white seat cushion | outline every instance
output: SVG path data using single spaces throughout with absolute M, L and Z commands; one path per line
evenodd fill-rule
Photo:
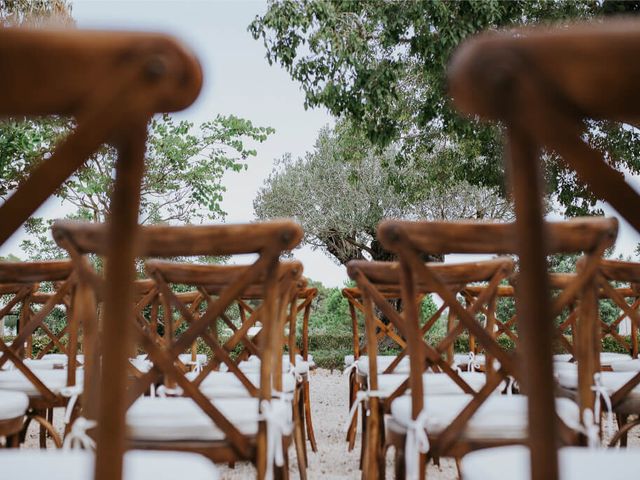
M 259 372 L 261 363 L 260 358 L 252 354 L 248 359 L 239 363 L 238 366 L 244 373 L 255 373 Z M 296 355 L 295 364 L 296 373 L 300 375 L 307 373 L 311 367 L 312 357 L 308 356 L 311 360 L 309 362 L 305 362 L 300 355 Z M 291 365 L 289 355 L 283 355 L 282 360 L 282 372 L 288 372 L 291 370 Z M 223 363 L 220 367 L 220 371 L 227 371 L 228 367 Z
M 629 371 L 618 372 L 608 371 L 600 372 L 600 382 L 610 395 L 620 388 L 638 373 L 637 372 Z M 559 384 L 562 386 L 569 389 L 578 389 L 578 378 L 577 371 L 562 371 L 557 374 Z M 640 395 L 640 384 L 633 389 L 631 393 Z
M 476 440 L 489 439 L 523 439 L 527 437 L 527 397 L 522 395 L 493 395 L 487 399 L 470 419 L 463 433 L 463 438 Z M 427 420 L 426 431 L 430 434 L 437 434 L 447 427 L 473 398 L 471 395 L 436 395 L 424 397 L 424 407 L 426 411 Z M 394 421 L 389 424 L 391 428 L 400 427 L 403 432 L 411 419 L 411 396 L 402 396 L 394 400 L 391 405 L 391 414 Z M 559 415 L 570 428 L 579 428 L 579 408 L 573 401 L 560 397 L 556 402 L 556 408 Z
M 172 397 L 162 398 L 140 397 L 128 410 L 126 418 L 129 438 L 140 440 L 173 441 L 182 440 L 220 440 L 225 438 L 225 434 L 202 410 L 192 399 L 185 397 Z M 258 399 L 252 398 L 237 398 L 211 401 L 225 417 L 242 433 L 246 435 L 253 435 L 257 432 L 259 416 L 258 409 Z M 288 422 L 291 418 L 291 405 L 283 401 L 282 406 L 278 411 Z
M 616 353 L 612 352 L 600 352 L 600 362 L 601 366 L 611 366 L 614 362 L 618 362 L 632 360 L 631 356 L 627 354 Z M 554 362 L 570 362 L 574 355 L 568 354 L 557 354 L 553 356 Z
M 33 449 L 29 450 L 3 449 L 0 453 L 0 463 L 3 478 L 14 480 L 30 480 L 38 478 L 45 478 L 49 480 L 85 480 L 93 478 L 94 460 L 94 455 L 86 451 L 39 450 Z M 173 480 L 184 477 L 188 473 L 189 480 L 216 480 L 220 477 L 215 465 L 203 456 L 194 453 L 174 452 L 131 451 L 125 454 L 123 480 Z
M 424 395 L 452 395 L 465 393 L 447 374 L 441 373 L 424 373 L 422 377 L 423 381 Z M 398 388 L 409 376 L 405 374 L 384 374 L 378 376 L 378 390 L 384 391 L 390 394 Z M 474 391 L 478 391 L 486 384 L 486 375 L 478 372 L 461 372 L 461 376 Z M 504 388 L 504 384 L 495 389 L 497 392 Z
M 30 396 L 37 396 L 41 394 L 36 387 L 23 373 L 18 370 L 10 370 L 8 371 L 0 371 L 0 390 L 20 391 Z M 67 369 L 62 370 L 58 369 L 52 370 L 36 369 L 32 372 L 54 393 L 59 393 L 61 389 L 67 386 Z M 76 385 L 82 385 L 83 377 L 83 373 L 82 369 L 76 369 Z
M 7 420 L 19 417 L 25 414 L 29 404 L 29 399 L 26 393 L 14 391 L 6 391 L 0 390 L 0 420 Z
M 636 372 L 640 371 L 640 359 L 630 359 L 632 360 L 619 361 L 615 361 L 610 364 L 613 371 L 632 371 Z
M 250 394 L 234 373 L 230 372 L 212 372 L 200 383 L 200 390 L 209 398 L 215 399 L 218 398 L 229 398 L 246 397 Z M 282 391 L 289 393 L 293 392 L 295 388 L 296 382 L 294 375 L 287 373 L 282 373 Z M 260 373 L 244 373 L 248 379 L 254 386 L 258 387 L 260 383 Z M 188 379 L 193 380 L 198 374 L 195 372 L 190 372 L 186 374 Z
M 377 358 L 377 364 L 378 374 L 382 374 L 391 364 L 396 358 L 396 356 L 388 355 L 379 355 Z M 356 362 L 358 373 L 364 376 L 368 376 L 369 372 L 369 357 L 365 355 L 358 358 Z M 395 368 L 393 373 L 400 373 L 409 374 L 409 358 L 405 356 Z
M 637 478 L 640 461 L 640 451 L 632 449 L 591 449 L 575 447 L 566 447 L 559 450 L 559 468 L 561 480 L 626 480 Z M 461 475 L 464 480 L 530 480 L 530 459 L 528 450 L 522 446 L 509 446 L 505 447 L 484 449 L 472 452 L 463 457 L 461 467 Z

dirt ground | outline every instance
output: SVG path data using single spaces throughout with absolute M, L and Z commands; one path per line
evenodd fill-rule
M 309 450 L 308 479 L 313 480 L 355 480 L 361 476 L 358 469 L 359 457 L 359 441 L 354 450 L 349 454 L 345 440 L 344 426 L 347 418 L 348 392 L 348 379 L 341 372 L 318 369 L 311 373 L 311 395 L 314 425 L 319 451 L 315 454 Z M 452 480 L 458 478 L 455 463 L 448 459 L 442 459 L 440 468 L 430 464 L 427 476 L 428 480 Z M 223 480 L 236 480 L 254 478 L 255 472 L 253 466 L 246 464 L 238 464 L 232 469 L 222 465 L 221 470 Z M 26 448 L 38 448 L 37 429 L 33 425 L 28 433 Z M 290 476 L 292 480 L 299 479 L 294 451 L 293 447 L 289 450 L 290 464 Z M 630 440 L 630 445 L 640 446 L 640 433 L 637 428 Z M 393 478 L 391 452 L 387 461 L 387 478 Z M 59 408 L 54 418 L 55 425 L 61 425 L 63 412 Z M 49 439 L 48 444 L 53 447 L 52 443 Z

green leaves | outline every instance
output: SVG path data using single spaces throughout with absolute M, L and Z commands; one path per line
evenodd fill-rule
M 391 146 L 395 149 L 395 157 L 390 163 L 425 165 L 425 158 L 444 143 L 455 145 L 448 153 L 449 169 L 457 180 L 505 193 L 500 128 L 461 118 L 453 109 L 447 95 L 446 68 L 452 53 L 463 40 L 476 33 L 487 30 L 506 29 L 516 26 L 591 18 L 602 14 L 638 11 L 637 2 L 583 0 L 570 2 L 551 0 L 420 1 L 348 0 L 271 0 L 265 14 L 256 18 L 249 27 L 250 34 L 264 43 L 268 62 L 280 64 L 304 90 L 306 107 L 324 106 L 336 117 L 346 119 L 366 138 L 381 149 Z M 592 145 L 606 153 L 608 159 L 619 168 L 637 173 L 640 159 L 636 132 L 615 123 L 589 130 L 589 140 Z M 547 174 L 551 193 L 569 215 L 593 211 L 595 200 L 579 180 L 552 176 L 564 172 L 550 161 Z
M 189 121 L 177 121 L 165 114 L 150 121 L 145 162 L 146 169 L 141 188 L 140 223 L 187 223 L 202 222 L 224 217 L 221 203 L 226 190 L 221 180 L 227 171 L 240 172 L 247 168 L 247 159 L 257 156 L 256 145 L 263 142 L 275 131 L 271 128 L 255 126 L 248 120 L 232 116 L 219 116 L 196 127 Z M 51 154 L 58 142 L 72 131 L 74 124 L 70 119 L 49 118 L 36 120 L 13 119 L 0 123 L 0 196 L 8 196 L 41 160 Z M 72 216 L 102 222 L 108 218 L 117 154 L 112 146 L 104 146 L 90 157 L 83 168 L 66 181 L 56 194 L 65 204 L 75 207 Z M 56 258 L 57 253 L 40 219 L 32 219 L 27 228 L 32 237 L 22 245 L 30 258 Z

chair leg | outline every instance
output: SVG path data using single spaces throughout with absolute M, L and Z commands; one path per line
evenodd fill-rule
M 617 416 L 618 429 L 620 429 L 627 423 L 628 419 L 628 415 L 617 414 L 616 418 Z M 626 432 L 620 436 L 620 447 L 627 447 L 628 439 L 628 433 Z
M 303 385 L 304 392 L 304 406 L 305 410 L 306 426 L 307 436 L 311 445 L 312 451 L 316 454 L 318 450 L 312 420 L 312 415 L 310 397 L 310 385 L 308 380 L 306 380 Z
M 358 385 L 356 381 L 354 371 L 352 371 L 349 376 L 349 410 L 352 408 L 353 404 L 356 400 L 356 397 L 358 389 Z M 350 425 L 347 433 L 348 451 L 352 451 L 355 447 L 356 436 L 357 432 L 357 418 L 354 418 Z
M 39 447 L 42 449 L 46 449 L 46 443 L 47 431 L 45 427 L 42 423 L 40 423 L 39 432 Z M 37 411 L 36 415 L 46 419 L 47 413 L 48 413 L 46 409 L 42 411 Z
M 302 404 L 299 391 L 295 393 L 295 398 L 293 407 L 294 435 L 294 441 L 299 472 L 301 480 L 306 480 L 306 472 L 307 464 L 305 448 L 304 429 L 304 425 L 302 424 L 301 411 Z
M 406 476 L 405 463 L 405 455 L 404 448 L 396 445 L 394 449 L 394 472 L 396 480 L 404 480 Z

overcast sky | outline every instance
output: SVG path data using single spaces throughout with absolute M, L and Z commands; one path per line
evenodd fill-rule
M 260 41 L 254 41 L 246 28 L 253 18 L 265 10 L 267 2 L 248 0 L 203 0 L 199 1 L 179 0 L 73 0 L 72 14 L 80 28 L 153 30 L 173 34 L 194 50 L 204 69 L 204 84 L 199 100 L 179 116 L 197 123 L 210 119 L 219 114 L 233 114 L 250 120 L 257 125 L 275 127 L 276 133 L 257 147 L 258 155 L 249 161 L 248 171 L 228 174 L 224 180 L 228 190 L 223 201 L 223 209 L 228 212 L 227 222 L 245 222 L 254 219 L 252 202 L 258 190 L 271 170 L 275 159 L 287 152 L 299 157 L 312 148 L 319 129 L 324 125 L 332 122 L 330 115 L 321 109 L 305 110 L 303 106 L 303 95 L 298 85 L 279 66 L 269 66 L 265 59 L 265 50 Z M 329 286 L 341 286 L 347 278 L 345 269 L 338 266 L 322 253 L 303 248 L 294 255 L 304 262 L 306 275 Z M 631 254 L 640 237 L 623 223 L 617 251 L 626 254 Z M 50 201 L 37 213 L 49 217 L 64 216 L 58 201 Z M 19 239 L 18 235 L 0 249 L 0 253 L 18 252 L 17 243 Z M 606 213 L 615 214 L 608 208 Z

